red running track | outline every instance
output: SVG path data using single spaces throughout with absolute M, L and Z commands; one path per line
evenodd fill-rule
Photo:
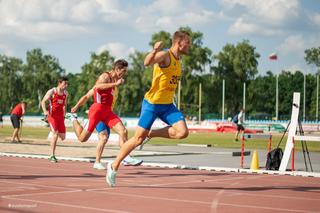
M 251 174 L 229 173 L 192 170 L 167 169 L 142 166 L 136 167 L 122 167 L 118 174 L 117 187 L 109 188 L 105 182 L 105 171 L 97 171 L 92 169 L 92 164 L 72 161 L 60 161 L 56 164 L 50 163 L 46 160 L 40 159 L 5 157 L 0 157 L 0 212 L 75 212 L 79 213 L 86 212 L 137 212 L 141 213 L 200 212 L 304 212 L 320 212 L 320 178 Z

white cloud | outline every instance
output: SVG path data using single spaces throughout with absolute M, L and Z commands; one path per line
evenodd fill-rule
M 173 31 L 180 27 L 181 26 L 188 26 L 193 27 L 201 25 L 209 24 L 215 20 L 214 15 L 212 12 L 206 11 L 201 11 L 198 13 L 193 12 L 189 12 L 182 14 L 180 15 L 182 16 L 166 16 L 158 17 L 156 21 L 156 22 L 151 25 L 151 28 L 155 28 L 165 29 L 168 31 Z
M 26 1 L 14 0 L 2 0 L 0 3 L 0 36 L 2 35 L 37 41 L 52 41 L 52 40 L 68 38 L 81 34 L 91 34 L 95 32 L 94 28 L 91 26 L 86 26 L 83 24 L 94 19 L 96 14 L 94 11 L 99 7 L 94 1 L 86 0 L 81 1 L 79 0 L 70 0 L 66 1 L 60 0 L 30 0 Z
M 294 54 L 303 55 L 306 48 L 306 44 L 304 38 L 301 36 L 303 35 L 294 35 L 287 37 L 281 45 L 277 48 L 280 53 L 285 56 L 290 54 Z
M 280 22 L 281 23 L 289 19 L 298 15 L 299 9 L 299 0 L 267 0 L 269 1 L 261 0 L 220 0 L 220 2 L 225 8 L 230 9 L 235 9 L 238 7 L 242 9 L 245 8 L 246 10 L 242 15 L 250 13 L 249 17 L 255 19 L 259 18 L 260 21 L 276 24 Z
M 202 25 L 214 22 L 217 18 L 216 19 L 216 15 L 214 12 L 206 10 L 202 10 L 197 12 L 196 11 L 192 12 L 186 12 L 181 18 L 183 19 L 179 21 L 181 22 L 188 23 L 192 26 L 198 25 Z
M 121 5 L 119 1 L 117 0 L 96 0 L 99 6 L 98 12 L 101 16 L 101 19 L 106 22 L 109 23 L 117 23 L 121 22 L 123 23 L 127 21 L 130 21 L 130 15 L 124 10 L 128 9 L 126 7 L 126 5 Z M 127 12 L 135 12 L 130 10 L 130 11 Z M 90 1 L 92 0 L 88 0 Z
M 224 8 L 223 15 L 233 19 L 235 19 L 235 21 L 229 30 L 229 33 L 233 35 L 242 34 L 274 35 L 283 33 L 288 27 L 289 23 L 298 18 L 299 16 L 299 0 L 267 0 L 269 1 L 261 0 L 220 0 L 220 2 Z
M 319 34 L 307 35 L 297 34 L 299 35 L 292 35 L 287 37 L 276 49 L 278 51 L 279 55 L 279 60 L 283 59 L 289 62 L 283 69 L 288 70 L 294 71 L 298 70 L 303 71 L 310 71 L 311 68 L 310 65 L 307 65 L 305 59 L 304 60 L 305 54 L 305 50 L 310 48 L 313 47 L 318 47 L 319 45 L 319 41 L 318 39 L 320 35 Z
M 318 27 L 320 27 L 320 13 L 314 13 L 316 14 L 312 14 L 309 18 L 310 18 L 312 23 Z
M 0 53 L 3 54 L 7 55 L 8 56 L 13 56 L 15 55 L 13 49 L 10 45 L 6 44 L 4 44 L 0 43 Z
M 157 1 L 153 1 L 152 4 L 142 7 L 140 11 L 142 15 L 142 13 L 156 14 L 167 15 L 172 15 L 181 13 L 188 4 L 188 2 L 181 0 L 155 0 Z
M 141 32 L 153 32 L 161 30 L 172 31 L 176 30 L 179 26 L 191 26 L 194 24 L 204 24 L 203 19 L 209 14 L 211 14 L 211 12 L 203 10 L 199 4 L 195 4 L 193 1 L 173 0 L 157 0 L 148 5 L 145 5 L 136 10 L 137 15 L 133 24 L 135 28 Z
M 148 5 L 143 6 L 136 10 L 137 15 L 134 20 L 135 20 L 134 24 L 135 28 L 141 32 L 153 32 L 161 30 L 174 31 L 181 26 L 188 26 L 193 27 L 205 26 L 209 27 L 215 22 L 218 16 L 214 12 L 203 7 L 199 2 L 191 0 L 187 1 L 179 0 L 157 0 Z
M 40 22 L 34 23 L 24 22 L 26 23 L 19 22 L 15 22 L 9 26 L 5 26 L 0 29 L 0 35 L 9 36 L 13 36 L 24 39 L 31 40 L 29 41 L 46 42 L 52 40 L 71 38 L 77 35 L 82 34 L 90 34 L 91 32 L 86 27 L 68 24 L 69 23 L 53 22 Z
M 257 24 L 251 23 L 246 23 L 243 18 L 239 18 L 232 24 L 228 30 L 228 33 L 232 35 L 252 34 L 254 34 L 268 36 L 281 34 L 281 30 L 274 29 L 262 26 Z
M 104 51 L 107 50 L 111 53 L 110 54 L 116 58 L 126 58 L 131 54 L 135 52 L 135 49 L 132 47 L 128 47 L 124 44 L 119 42 L 115 42 L 111 43 L 108 43 L 98 48 L 97 53 L 99 54 Z
M 99 11 L 99 6 L 95 1 L 85 0 L 87 1 L 82 1 L 78 4 L 74 5 L 71 10 L 71 19 L 76 21 L 83 22 L 89 22 L 93 21 L 96 17 L 97 16 L 96 12 Z

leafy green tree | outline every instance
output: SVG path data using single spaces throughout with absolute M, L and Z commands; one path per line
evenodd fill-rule
M 245 40 L 246 41 L 241 42 L 236 45 L 228 44 L 223 47 L 222 51 L 212 57 L 216 65 L 211 68 L 219 79 L 225 79 L 226 83 L 226 99 L 225 106 L 226 104 L 227 113 L 231 114 L 239 110 L 242 105 L 243 92 L 243 83 L 247 83 L 247 87 L 251 80 L 253 80 L 255 76 L 258 72 L 257 68 L 258 64 L 258 58 L 261 56 L 256 51 L 254 46 L 250 45 L 249 41 Z
M 314 48 L 316 47 L 309 49 L 305 50 L 305 59 L 308 64 L 312 64 L 319 68 L 320 70 L 320 47 Z
M 22 64 L 23 66 L 22 60 L 14 57 L 9 57 L 4 55 L 0 55 L 0 86 L 1 84 L 0 93 L 0 111 L 1 111 L 5 114 L 9 114 L 13 106 L 19 102 L 23 100 L 22 91 L 23 93 L 22 86 L 21 78 L 22 68 Z
M 218 112 L 221 112 L 222 89 L 222 81 L 221 81 L 215 76 L 210 73 L 206 74 L 204 74 L 199 77 L 201 77 L 200 81 L 202 82 L 202 113 L 205 115 L 201 116 L 205 119 L 209 119 L 213 118 L 216 119 L 220 119 L 221 117 Z
M 313 48 L 312 48 L 305 50 L 305 59 L 308 64 L 313 65 L 318 68 L 317 76 L 318 75 L 320 74 L 320 47 L 315 47 Z M 314 115 L 314 119 L 316 116 L 316 112 L 320 109 L 315 108 L 317 107 L 317 98 L 320 98 L 318 97 L 317 96 L 317 90 L 316 83 L 315 83 L 312 96 L 310 112 L 312 118 L 311 114 L 312 115 Z
M 246 114 L 251 115 L 249 114 L 254 115 L 261 113 L 265 113 L 270 115 L 274 117 L 275 115 L 275 105 L 276 99 L 275 101 L 276 87 L 276 77 L 271 71 L 267 71 L 266 76 L 259 76 L 250 82 L 250 85 L 248 86 L 247 95 L 247 103 L 246 110 L 250 112 Z
M 316 76 L 315 76 L 311 74 L 307 74 L 306 77 L 306 114 L 306 120 L 315 120 L 316 118 L 316 80 Z
M 153 48 L 154 44 L 158 41 L 162 41 L 163 43 L 163 49 L 169 49 L 171 47 L 172 43 L 172 41 L 170 33 L 164 31 L 160 31 L 160 32 L 153 34 L 150 43 L 149 41 L 149 45 Z
M 28 109 L 29 113 L 32 112 L 41 112 L 39 103 L 41 99 L 45 94 L 47 90 L 57 85 L 57 81 L 61 76 L 65 75 L 65 71 L 60 65 L 58 59 L 53 56 L 43 54 L 41 49 L 34 49 L 27 52 L 26 57 L 26 63 L 23 67 L 22 79 L 25 98 L 28 103 Z
M 297 72 L 293 73 L 289 71 L 282 71 L 278 78 L 279 82 L 279 116 L 280 120 L 283 119 L 290 119 L 291 114 L 292 100 L 294 91 L 295 92 L 300 92 L 301 96 L 300 105 L 300 112 L 302 112 L 303 89 L 303 75 L 304 74 L 299 71 L 295 71 Z

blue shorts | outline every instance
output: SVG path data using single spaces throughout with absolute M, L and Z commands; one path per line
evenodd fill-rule
M 99 133 L 106 130 L 108 135 L 107 137 L 109 138 L 110 132 L 110 128 L 107 126 L 106 126 L 104 122 L 100 121 L 96 126 L 97 127 L 95 127 L 97 132 Z
M 151 127 L 156 118 L 160 118 L 162 121 L 171 126 L 175 123 L 181 120 L 185 121 L 184 115 L 178 110 L 174 104 L 151 104 L 146 100 L 144 98 L 142 105 L 141 112 L 138 124 L 138 126 L 142 127 L 142 128 L 150 130 Z

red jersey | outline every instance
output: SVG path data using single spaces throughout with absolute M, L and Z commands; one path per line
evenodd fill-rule
M 102 90 L 98 89 L 94 89 L 94 103 L 97 104 L 102 104 L 104 106 L 109 106 L 111 107 L 113 103 L 114 95 L 114 88 L 107 88 L 109 89 Z M 106 73 L 111 81 L 112 83 L 113 81 L 113 80 L 110 73 L 106 72 Z
M 14 114 L 20 117 L 24 114 L 22 108 L 22 104 L 20 103 L 16 105 L 12 111 L 11 114 Z
M 110 88 L 105 90 L 94 89 L 94 103 L 109 106 L 111 107 L 113 102 L 114 96 L 114 88 Z
M 62 95 L 59 95 L 57 91 L 57 88 L 53 88 L 53 93 L 50 99 L 49 100 L 49 105 L 48 107 L 49 115 L 54 116 L 64 116 L 64 108 L 67 95 L 67 91 L 64 91 Z

